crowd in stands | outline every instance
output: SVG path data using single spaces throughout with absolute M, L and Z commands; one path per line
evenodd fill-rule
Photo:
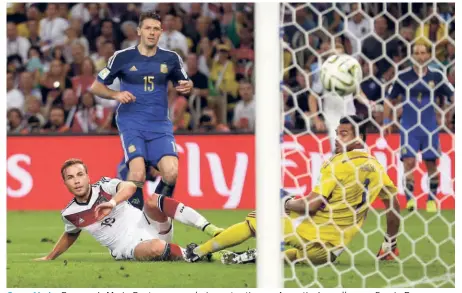
M 243 3 L 234 4 L 230 3 L 145 3 L 141 4 L 125 3 L 49 3 L 8 3 L 7 24 L 7 126 L 9 134 L 52 133 L 116 133 L 115 113 L 118 102 L 94 96 L 89 90 L 99 71 L 104 68 L 114 52 L 138 44 L 137 31 L 139 16 L 144 11 L 156 11 L 162 18 L 163 33 L 158 46 L 177 52 L 183 58 L 186 70 L 195 87 L 189 96 L 182 96 L 176 93 L 174 87 L 170 84 L 168 94 L 170 108 L 169 112 L 175 131 L 196 132 L 218 131 L 222 132 L 241 131 L 254 131 L 255 114 L 253 80 L 254 43 L 253 4 Z M 116 90 L 121 87 L 117 78 L 110 88 Z
M 285 127 L 292 130 L 303 130 L 310 129 L 314 131 L 325 129 L 321 110 L 314 113 L 309 105 L 309 96 L 316 92 L 320 85 L 319 74 L 319 65 L 337 48 L 342 48 L 345 52 L 357 58 L 362 66 L 364 78 L 361 87 L 367 98 L 374 102 L 372 117 L 366 107 L 355 100 L 356 111 L 363 118 L 375 119 L 377 125 L 382 125 L 383 115 L 383 98 L 397 72 L 411 65 L 411 44 L 421 43 L 433 46 L 430 66 L 438 69 L 445 73 L 449 82 L 455 85 L 455 3 L 339 3 L 335 4 L 327 3 L 309 3 L 285 4 L 283 25 L 285 46 L 289 48 L 284 50 L 284 65 L 286 69 L 284 76 L 284 98 L 287 115 L 285 117 Z M 437 98 L 436 103 L 444 112 L 436 112 L 444 131 L 454 131 L 454 102 Z M 297 104 L 298 111 L 290 111 Z M 322 96 L 317 101 L 322 104 Z M 443 120 L 442 115 L 447 116 Z
M 7 25 L 7 104 L 8 132 L 14 134 L 71 132 L 76 133 L 116 133 L 115 113 L 117 102 L 92 95 L 88 90 L 96 76 L 116 50 L 125 49 L 138 43 L 137 29 L 139 16 L 142 11 L 154 10 L 162 17 L 163 33 L 158 46 L 175 51 L 183 58 L 186 70 L 195 85 L 190 96 L 179 96 L 171 84 L 168 93 L 171 119 L 177 132 L 210 132 L 255 131 L 254 78 L 254 5 L 250 3 L 145 3 L 141 4 L 103 3 L 48 4 L 44 3 L 8 4 Z M 342 47 L 346 53 L 357 57 L 363 67 L 364 82 L 360 86 L 368 98 L 375 103 L 372 117 L 380 125 L 383 119 L 383 96 L 398 71 L 411 64 L 410 47 L 412 43 L 435 44 L 431 65 L 443 71 L 451 84 L 455 84 L 455 3 L 361 3 L 298 3 L 284 5 L 283 39 L 289 49 L 284 49 L 284 79 L 283 96 L 284 106 L 289 114 L 285 118 L 285 127 L 293 131 L 323 131 L 322 108 L 315 113 L 309 106 L 309 98 L 319 85 L 319 66 L 335 47 Z M 454 131 L 453 111 L 446 111 L 448 117 L 438 116 L 447 129 Z M 366 117 L 370 113 L 361 103 L 355 103 L 360 116 Z M 443 109 L 454 106 L 450 102 L 442 99 L 437 103 Z M 117 78 L 110 88 L 116 90 L 120 87 Z M 298 111 L 288 111 L 295 106 Z

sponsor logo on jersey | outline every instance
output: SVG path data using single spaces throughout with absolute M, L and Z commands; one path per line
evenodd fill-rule
M 131 71 L 137 71 L 137 69 L 135 65 L 134 65 L 128 70 Z
M 162 64 L 161 63 L 160 68 L 161 73 L 168 73 L 168 68 L 166 64 Z
M 136 147 L 134 145 L 130 145 L 128 148 L 129 153 L 132 153 L 136 151 Z
M 433 80 L 429 82 L 429 86 L 432 90 L 435 86 L 435 83 Z
M 83 223 L 84 221 L 84 219 L 83 218 L 79 218 L 79 224 Z
M 106 68 L 105 68 L 103 69 L 102 69 L 98 75 L 102 80 L 105 80 L 108 75 L 110 74 L 110 70 Z

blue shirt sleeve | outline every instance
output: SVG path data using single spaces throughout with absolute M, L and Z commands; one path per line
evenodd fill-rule
M 187 80 L 189 79 L 187 74 L 183 66 L 183 62 L 180 56 L 176 53 L 175 52 L 175 56 L 173 58 L 173 67 L 171 72 L 170 73 L 169 78 L 175 85 L 178 81 L 183 80 Z
M 387 98 L 390 99 L 395 99 L 399 97 L 400 95 L 404 95 L 405 94 L 405 90 L 401 84 L 400 81 L 399 76 L 392 84 L 389 90 L 388 89 Z
M 442 73 L 439 73 L 440 77 L 440 81 L 438 86 L 436 90 L 436 95 L 442 97 L 440 96 L 444 96 L 448 99 L 454 95 L 454 88 L 451 83 L 447 80 L 446 76 Z
M 97 78 L 98 81 L 106 85 L 111 85 L 113 82 L 115 78 L 119 77 L 125 62 L 123 60 L 123 56 L 117 52 L 113 55 L 113 56 L 109 58 L 108 62 L 105 68 L 104 68 L 98 73 Z

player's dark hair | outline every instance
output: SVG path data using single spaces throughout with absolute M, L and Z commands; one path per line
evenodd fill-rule
M 63 180 L 65 180 L 64 173 L 65 170 L 69 167 L 74 165 L 79 164 L 83 165 L 84 168 L 86 173 L 88 173 L 87 167 L 83 161 L 79 159 L 73 158 L 66 160 L 63 164 L 61 168 L 61 173 Z
M 153 19 L 158 21 L 161 22 L 161 18 L 159 14 L 158 14 L 154 11 L 148 11 L 146 12 L 142 12 L 139 19 L 138 27 L 140 27 L 141 29 L 142 24 L 145 19 Z
M 349 115 L 351 116 L 346 116 L 340 119 L 340 124 L 351 124 L 357 136 L 361 136 L 363 141 L 366 142 L 367 134 L 366 135 L 367 130 L 368 122 L 355 115 Z

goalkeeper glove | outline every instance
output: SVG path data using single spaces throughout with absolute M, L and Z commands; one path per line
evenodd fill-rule
M 397 237 L 395 236 L 391 237 L 387 235 L 386 235 L 377 256 L 379 260 L 395 260 L 399 255 L 399 251 L 397 247 Z

